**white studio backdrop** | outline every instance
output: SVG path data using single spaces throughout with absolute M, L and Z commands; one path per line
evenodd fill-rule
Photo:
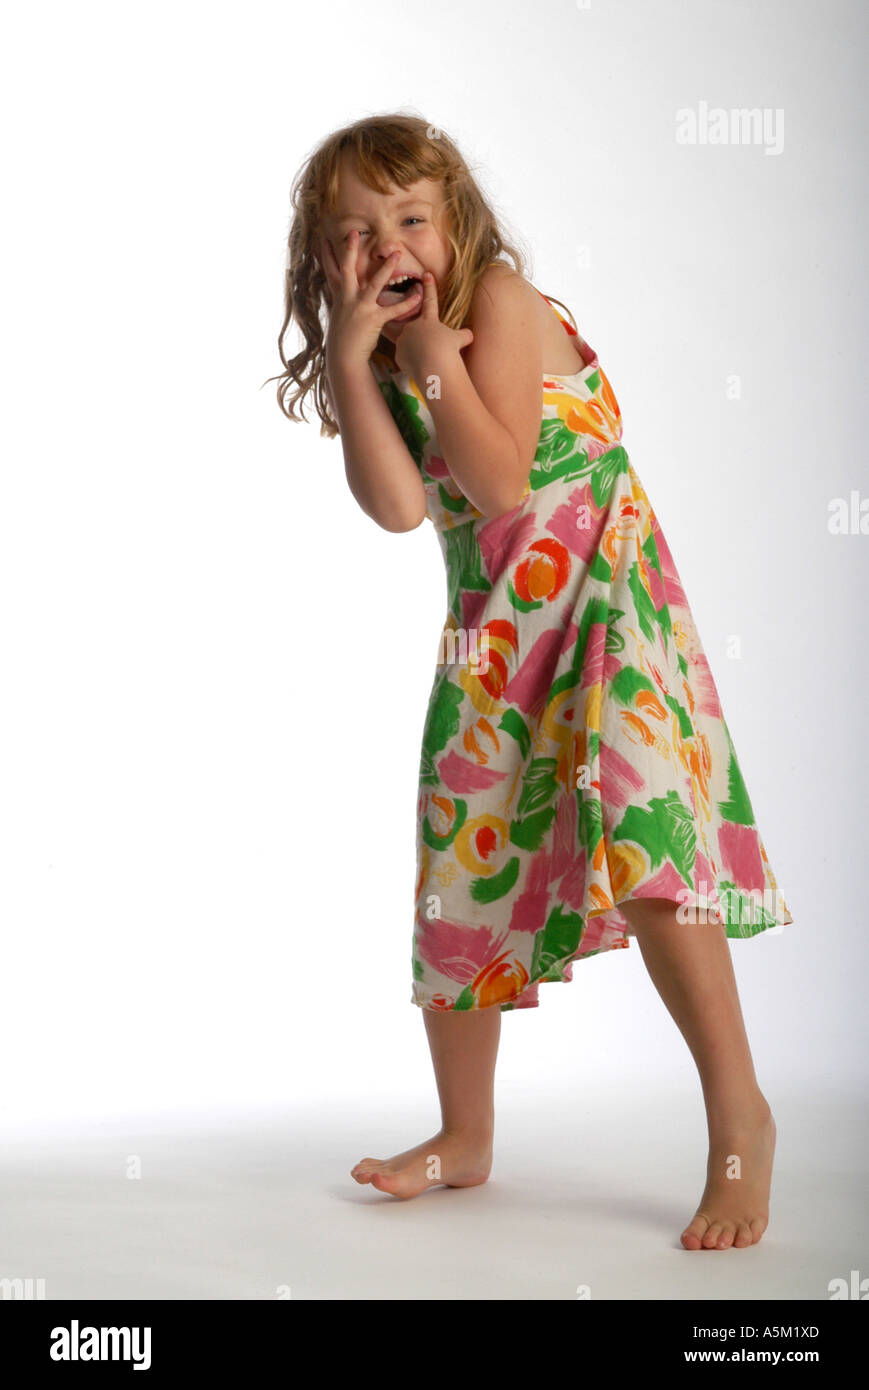
M 539 287 L 567 304 L 600 358 L 622 407 L 625 445 L 667 536 L 707 651 L 767 851 L 796 922 L 778 934 L 731 944 L 761 1086 L 865 1087 L 863 840 L 866 656 L 863 619 L 869 538 L 829 532 L 830 499 L 866 494 L 865 10 L 857 1 L 745 0 L 442 3 L 433 10 L 332 1 L 315 8 L 274 3 L 38 6 L 7 13 L 0 94 L 8 139 L 4 156 L 2 578 L 2 1010 L 7 1039 L 1 1116 L 8 1130 L 138 1114 L 377 1098 L 389 1105 L 435 1093 L 420 1011 L 409 1002 L 418 747 L 446 601 L 441 555 L 430 523 L 404 536 L 385 533 L 360 511 L 345 484 L 340 443 L 285 419 L 265 378 L 276 372 L 290 180 L 324 134 L 367 113 L 418 113 L 457 139 Z M 573 983 L 543 987 L 539 1010 L 503 1015 L 499 1085 L 573 1093 L 592 1084 L 696 1087 L 693 1065 L 633 946 L 576 964 Z M 779 111 L 774 147 L 677 141 L 677 112 L 713 108 Z

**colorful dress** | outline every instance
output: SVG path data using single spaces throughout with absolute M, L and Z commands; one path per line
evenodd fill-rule
M 580 355 L 576 374 L 543 376 L 540 440 L 522 500 L 508 513 L 488 520 L 466 497 L 448 472 L 423 391 L 378 350 L 369 362 L 421 476 L 446 566 L 447 614 L 423 731 L 419 776 L 412 1003 L 431 1010 L 536 1008 L 540 983 L 572 980 L 572 962 L 629 944 L 630 926 L 618 904 L 638 898 L 668 899 L 680 905 L 686 931 L 722 922 L 728 938 L 746 937 L 793 921 L 767 859 L 714 682 L 674 563 L 648 498 L 623 446 L 620 407 L 594 351 L 550 303 Z

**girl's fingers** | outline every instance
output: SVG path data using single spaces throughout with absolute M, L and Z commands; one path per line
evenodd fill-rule
M 438 306 L 437 291 L 433 272 L 428 271 L 424 273 L 422 288 L 423 292 L 422 317 L 429 319 L 438 317 Z
M 372 276 L 368 283 L 367 289 L 373 292 L 373 299 L 377 297 L 395 270 L 399 256 L 399 252 L 393 252 Z
M 324 235 L 320 240 L 320 264 L 328 280 L 334 284 L 336 280 L 340 278 L 340 268 L 338 264 L 331 244 Z
M 358 291 L 359 287 L 355 269 L 358 241 L 358 232 L 353 228 L 347 238 L 347 246 L 341 261 L 341 273 L 344 286 L 347 291 Z
M 322 267 L 331 283 L 337 288 L 343 289 L 348 298 L 355 294 L 365 293 L 375 301 L 394 272 L 401 256 L 398 251 L 392 253 L 374 273 L 363 288 L 359 283 L 355 267 L 358 242 L 358 234 L 355 229 L 348 234 L 346 250 L 342 250 L 340 263 L 331 244 L 325 236 L 320 239 Z M 425 294 L 427 283 L 429 298 L 433 300 L 435 317 L 437 313 L 437 297 L 432 282 L 423 282 L 404 298 L 387 307 L 379 306 L 386 322 L 403 314 Z
M 343 265 L 343 256 L 340 262 L 331 242 L 324 236 L 321 240 L 321 264 L 333 291 L 341 291 L 345 284 L 345 277 Z
M 402 299 L 397 301 L 396 304 L 380 310 L 386 315 L 386 322 L 392 319 L 408 312 L 409 308 L 419 301 L 421 292 L 418 286 L 415 290 L 409 293 Z
M 371 277 L 366 288 L 366 292 L 375 303 L 389 279 L 394 274 L 400 258 L 400 252 L 396 251 L 390 254 L 379 268 Z M 384 315 L 384 323 L 407 312 L 408 308 L 415 302 L 419 300 L 421 288 L 417 285 L 416 289 L 394 304 L 387 307 L 376 305 Z

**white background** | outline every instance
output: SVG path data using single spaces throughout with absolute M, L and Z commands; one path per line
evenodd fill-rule
M 389 535 L 360 512 L 345 483 L 340 442 L 282 416 L 267 377 L 276 372 L 291 177 L 326 133 L 367 113 L 417 113 L 456 139 L 540 289 L 567 303 L 610 378 L 624 415 L 624 441 L 673 552 L 710 661 L 765 845 L 795 924 L 731 947 L 759 1079 L 771 1102 L 790 1089 L 863 1096 L 866 1076 L 864 840 L 867 536 L 829 534 L 829 500 L 869 486 L 866 461 L 866 14 L 860 4 L 733 0 L 438 4 L 434 7 L 328 4 L 35 5 L 8 12 L 0 88 L 4 130 L 2 586 L 2 908 L 3 1118 L 8 1133 L 164 1112 L 181 1117 L 318 1103 L 333 1124 L 347 1097 L 371 1107 L 371 1132 L 346 1158 L 379 1152 L 378 1116 L 397 1123 L 410 1102 L 438 1115 L 421 1012 L 409 1002 L 418 747 L 446 600 L 442 561 L 433 528 Z M 498 1095 L 557 1119 L 580 1093 L 672 1087 L 700 1102 L 694 1066 L 633 945 L 575 965 L 573 984 L 541 987 L 539 1010 L 503 1014 Z M 782 109 L 785 147 L 678 145 L 676 110 L 699 105 Z M 735 372 L 742 399 L 725 395 Z

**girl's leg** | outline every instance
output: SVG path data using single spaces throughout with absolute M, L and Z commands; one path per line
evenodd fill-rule
M 651 978 L 686 1041 L 698 1067 L 707 1116 L 709 1151 L 706 1187 L 696 1214 L 681 1236 L 686 1249 L 742 1247 L 758 1242 L 767 1227 L 775 1127 L 770 1108 L 759 1088 L 749 1048 L 724 926 L 720 923 L 679 923 L 675 902 L 648 898 L 618 904 L 634 931 Z
M 501 1010 L 498 1006 L 460 1012 L 422 1010 L 434 1067 L 441 1110 L 441 1130 L 420 1145 L 385 1160 L 363 1159 L 350 1172 L 359 1183 L 369 1182 L 380 1190 L 402 1198 L 414 1196 L 433 1185 L 468 1186 L 485 1182 L 491 1170 L 494 1121 L 494 1076 L 500 1033 Z

